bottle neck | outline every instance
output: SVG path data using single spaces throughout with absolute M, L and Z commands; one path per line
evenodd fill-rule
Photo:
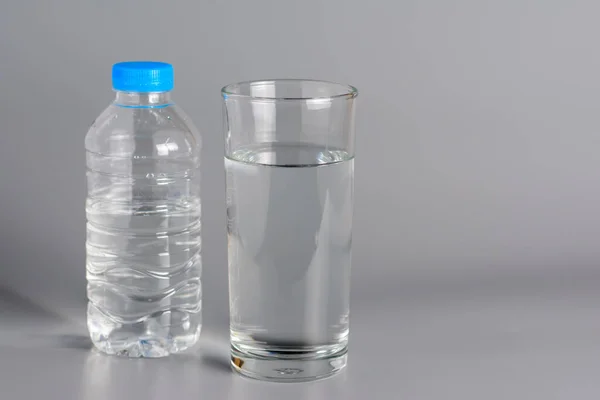
M 143 108 L 164 107 L 172 104 L 171 97 L 171 92 L 150 92 L 146 93 L 136 92 L 130 92 L 116 91 L 116 97 L 114 103 L 119 106 L 135 108 Z

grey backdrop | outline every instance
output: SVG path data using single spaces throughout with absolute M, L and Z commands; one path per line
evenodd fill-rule
M 310 0 L 297 1 L 85 0 L 4 0 L 0 14 L 0 275 L 2 286 L 75 321 L 84 321 L 85 164 L 84 135 L 93 120 L 112 99 L 110 69 L 113 62 L 138 59 L 164 60 L 175 64 L 176 78 L 175 101 L 186 110 L 203 134 L 203 237 L 205 330 L 225 333 L 228 320 L 220 87 L 239 80 L 288 77 L 325 79 L 352 84 L 358 88 L 355 226 L 352 299 L 353 315 L 366 315 L 382 307 L 403 307 L 411 301 L 428 301 L 449 292 L 463 293 L 479 287 L 483 293 L 529 292 L 528 283 L 563 290 L 569 283 L 598 281 L 600 256 L 600 118 L 599 2 L 591 0 L 406 0 L 402 1 Z M 389 317 L 401 322 L 405 315 L 393 313 Z M 545 284 L 553 276 L 557 286 Z

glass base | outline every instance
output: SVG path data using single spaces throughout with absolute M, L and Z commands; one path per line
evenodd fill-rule
M 232 345 L 231 352 L 231 364 L 233 369 L 244 376 L 255 379 L 280 382 L 296 382 L 311 381 L 330 377 L 343 369 L 347 363 L 347 347 L 344 343 L 343 348 L 338 345 L 318 346 L 313 346 L 310 351 L 294 352 L 272 351 L 265 349 L 251 349 L 246 346 L 242 349 Z

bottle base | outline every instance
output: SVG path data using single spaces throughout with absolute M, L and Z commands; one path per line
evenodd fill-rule
M 94 346 L 100 351 L 106 354 L 131 358 L 159 358 L 168 356 L 172 353 L 170 345 L 164 340 L 159 340 L 151 338 L 137 338 L 134 340 L 130 340 L 126 342 L 118 343 L 105 340 L 96 340 L 92 339 Z
M 302 382 L 323 379 L 334 375 L 342 370 L 347 364 L 347 343 L 333 345 L 313 346 L 308 349 L 296 349 L 292 350 L 272 349 L 265 347 L 242 345 L 234 343 L 231 348 L 231 364 L 233 369 L 242 375 L 254 379 L 278 382 Z
M 92 342 L 97 349 L 106 354 L 132 358 L 159 358 L 184 351 L 195 345 L 198 341 L 201 329 L 200 320 L 200 313 L 194 314 L 180 313 L 178 320 L 175 320 L 173 311 L 154 317 L 150 317 L 139 322 L 131 323 L 117 322 L 90 305 L 88 309 L 88 328 Z
M 124 340 L 109 340 L 105 336 L 91 333 L 90 335 L 92 342 L 96 349 L 106 354 L 131 358 L 160 358 L 185 351 L 194 345 L 197 341 L 199 333 L 177 338 L 136 337 L 130 337 Z

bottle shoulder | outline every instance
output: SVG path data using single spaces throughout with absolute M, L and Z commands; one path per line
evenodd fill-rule
M 201 135 L 195 126 L 181 108 L 174 104 L 158 107 L 133 108 L 111 104 L 99 115 L 88 130 L 85 140 L 85 147 L 90 152 L 109 155 L 132 156 L 134 152 L 144 149 L 148 156 L 164 157 L 199 156 L 201 144 Z

